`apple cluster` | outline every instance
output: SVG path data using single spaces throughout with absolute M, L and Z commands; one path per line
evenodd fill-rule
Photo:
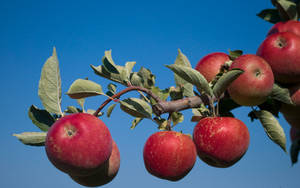
M 52 125 L 47 134 L 45 145 L 45 147 L 48 158 L 56 168 L 63 172 L 68 174 L 74 181 L 82 185 L 90 187 L 100 186 L 108 183 L 117 175 L 120 165 L 120 154 L 118 148 L 105 124 L 98 118 L 90 114 L 84 113 L 75 113 L 63 117 L 58 120 Z

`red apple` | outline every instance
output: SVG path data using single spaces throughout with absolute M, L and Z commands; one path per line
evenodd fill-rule
M 258 56 L 250 54 L 246 54 L 248 55 L 243 55 L 234 60 L 230 68 L 230 69 L 237 68 L 241 69 L 245 72 L 240 75 L 237 79 L 232 82 L 228 88 L 228 92 L 231 98 L 237 103 L 241 105 L 248 106 L 253 106 L 258 105 L 264 102 L 270 94 L 273 88 L 274 80 L 273 74 L 271 68 L 266 61 L 262 58 Z
M 248 149 L 249 143 L 250 138 L 248 130 L 245 124 L 241 121 L 235 118 L 229 117 L 207 117 L 200 120 L 194 129 L 193 136 L 194 142 L 196 146 L 199 157 L 205 162 L 210 165 L 215 167 L 219 167 L 223 168 L 231 166 L 241 159 Z
M 219 72 L 221 67 L 221 66 L 225 64 L 225 62 L 230 61 L 230 59 L 228 55 L 224 53 L 220 52 L 216 52 L 207 55 L 200 60 L 197 64 L 195 68 L 198 71 L 205 77 L 208 82 L 211 82 Z
M 192 139 L 188 136 L 184 134 L 178 132 L 170 131 L 163 131 L 152 134 L 148 139 L 145 144 L 143 153 L 145 166 L 148 172 L 156 177 L 164 179 L 173 181 L 177 181 L 181 179 L 188 174 L 193 167 L 196 160 L 196 156 L 197 154 L 195 146 Z
M 297 139 L 300 139 L 300 129 L 294 128 L 296 127 L 291 127 L 290 130 L 290 136 L 291 142 L 293 142 Z
M 269 36 L 270 35 L 275 33 L 284 32 L 290 32 L 295 34 L 299 36 L 300 36 L 300 22 L 295 20 L 288 20 L 290 21 L 283 22 L 279 22 L 274 25 L 273 26 L 269 31 L 267 35 Z
M 257 51 L 257 55 L 262 57 L 268 62 L 272 69 L 274 76 L 275 80 L 281 83 L 295 83 L 300 82 L 300 37 L 295 34 L 288 32 L 281 32 L 283 33 L 278 33 L 268 36 L 262 43 L 259 47 Z
M 112 145 L 112 152 L 109 159 L 98 172 L 89 176 L 74 176 L 70 175 L 71 178 L 76 182 L 84 186 L 90 187 L 94 187 L 104 185 L 112 181 L 117 174 L 120 166 L 120 153 L 118 148 L 115 142 L 113 140 Z
M 112 151 L 112 139 L 109 131 L 105 124 L 98 118 L 92 115 L 84 113 L 77 113 L 65 116 L 58 120 L 52 125 L 47 134 L 45 145 L 47 155 L 52 164 L 60 170 L 71 175 L 80 176 L 85 176 L 94 173 L 109 159 Z

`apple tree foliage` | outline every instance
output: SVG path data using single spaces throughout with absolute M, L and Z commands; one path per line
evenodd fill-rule
M 131 124 L 132 130 L 146 118 L 152 120 L 156 123 L 159 130 L 170 130 L 176 125 L 182 122 L 184 118 L 180 111 L 190 109 L 193 114 L 191 122 L 197 122 L 204 117 L 209 116 L 234 116 L 231 110 L 241 107 L 230 98 L 226 91 L 227 87 L 244 72 L 239 69 L 228 70 L 228 66 L 224 65 L 213 81 L 207 82 L 203 75 L 194 69 L 186 56 L 179 50 L 174 64 L 165 65 L 165 72 L 172 71 L 174 75 L 176 86 L 171 86 L 167 88 L 159 88 L 156 84 L 156 77 L 149 69 L 142 67 L 137 72 L 134 68 L 136 62 L 127 62 L 123 65 L 118 64 L 113 61 L 111 50 L 104 52 L 101 65 L 91 65 L 92 71 L 97 75 L 112 82 L 104 89 L 99 83 L 86 79 L 78 79 L 74 81 L 67 92 L 67 96 L 77 100 L 79 107 L 69 106 L 65 109 L 61 108 L 62 95 L 60 71 L 56 50 L 54 47 L 52 56 L 49 57 L 43 66 L 39 83 L 38 94 L 43 105 L 43 110 L 34 105 L 30 106 L 28 111 L 28 115 L 33 124 L 39 128 L 42 132 L 25 132 L 18 134 L 14 134 L 20 141 L 26 145 L 37 146 L 44 146 L 46 135 L 48 130 L 55 121 L 67 114 L 82 112 L 93 114 L 98 117 L 104 115 L 104 107 L 106 107 L 106 114 L 109 118 L 117 104 L 126 113 L 134 117 Z M 263 127 L 268 137 L 286 152 L 286 137 L 282 127 L 277 120 L 281 103 L 292 104 L 288 89 L 283 87 L 279 84 L 275 83 L 271 94 L 263 104 L 249 108 L 250 111 L 248 116 L 253 120 L 258 119 Z M 262 10 L 257 15 L 263 19 L 274 24 L 281 21 L 292 20 L 298 20 L 300 15 L 300 1 L 278 0 L 272 0 L 274 8 Z M 107 96 L 107 100 L 103 101 L 99 108 L 95 110 L 85 110 L 84 105 L 85 98 L 102 95 Z M 293 164 L 297 162 L 298 155 L 300 148 L 300 140 L 298 139 L 291 144 L 290 151 L 291 160 Z M 234 51 L 229 51 L 229 55 L 232 61 L 244 52 L 237 50 Z M 131 91 L 137 91 L 137 97 L 133 98 L 127 98 L 122 96 Z

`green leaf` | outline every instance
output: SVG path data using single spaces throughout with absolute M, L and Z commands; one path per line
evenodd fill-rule
M 277 9 L 265 9 L 263 10 L 259 13 L 256 15 L 259 17 L 273 24 L 274 24 L 281 21 L 281 18 Z
M 191 119 L 192 122 L 197 122 L 201 120 L 201 119 L 210 115 L 210 111 L 206 108 L 204 104 L 203 105 L 202 103 L 200 108 L 192 108 L 192 111 L 193 115 Z
M 130 129 L 134 129 L 143 119 L 144 118 L 135 118 L 132 122 L 132 127 L 131 125 Z
M 297 5 L 293 2 L 288 0 L 272 0 L 272 4 L 278 9 L 280 17 L 281 17 L 282 21 L 293 20 L 298 20 L 299 18 L 297 9 Z
M 38 94 L 44 107 L 49 113 L 53 113 L 57 114 L 62 115 L 61 104 L 61 81 L 59 69 L 59 63 L 57 57 L 56 50 L 57 49 L 53 48 L 53 53 L 51 57 L 49 57 L 43 66 L 39 83 L 39 87 Z
M 270 97 L 271 95 L 271 98 L 287 104 L 293 104 L 292 99 L 291 101 L 289 90 L 287 88 L 283 88 L 278 85 L 279 84 L 274 83 L 272 91 Z
M 94 73 L 100 76 L 115 82 L 121 83 L 121 84 L 125 85 L 125 84 L 121 78 L 120 74 L 118 72 L 117 74 L 113 73 L 110 72 L 105 69 L 103 65 L 97 66 L 98 67 L 91 65 L 90 65 L 91 67 L 94 71 Z M 125 68 L 124 67 L 116 65 L 116 69 L 117 68 L 119 72 L 123 72 L 121 71 Z
M 23 144 L 33 146 L 44 146 L 45 144 L 46 137 L 47 133 L 45 132 L 24 132 L 20 134 L 13 134 L 13 136 L 17 137 Z
M 113 104 L 109 106 L 107 110 L 107 117 L 110 117 L 111 114 L 116 105 L 117 104 Z
M 207 81 L 201 73 L 196 70 L 192 68 L 173 64 L 174 65 L 166 65 L 166 67 L 167 67 L 172 70 L 172 71 L 183 79 L 192 84 L 196 86 L 199 90 L 203 91 L 207 94 L 211 96 L 213 95 L 212 89 L 210 88 L 208 83 Z
M 176 87 L 176 88 L 172 86 L 169 91 L 170 91 L 170 96 L 172 101 L 175 100 L 182 99 L 183 97 L 183 92 L 184 88 L 180 87 Z
M 297 163 L 298 159 L 298 157 L 300 149 L 300 140 L 299 138 L 295 140 L 294 140 L 290 148 L 290 156 L 292 164 L 293 164 Z
M 121 73 L 121 79 L 125 82 L 130 81 L 130 73 L 132 72 L 133 66 L 137 63 L 135 62 L 126 62 L 125 66 L 122 72 Z
M 174 112 L 171 114 L 171 118 L 173 122 L 173 126 L 177 125 L 179 123 L 183 122 L 184 118 L 183 114 L 179 112 Z
M 82 110 L 78 108 L 77 108 L 74 106 L 68 106 L 66 110 L 63 112 L 67 113 L 71 113 L 69 114 L 76 113 L 82 112 Z
M 167 120 L 163 118 L 155 117 L 154 119 L 155 121 L 158 125 L 158 129 L 161 130 L 167 130 L 168 125 L 168 121 Z
M 42 110 L 33 105 L 29 108 L 28 114 L 30 119 L 31 119 L 32 123 L 36 125 L 39 129 L 46 132 L 51 126 L 55 121 L 55 120 L 48 111 L 44 110 Z
M 243 54 L 243 51 L 241 50 L 235 50 L 233 51 L 229 50 L 229 56 L 232 61 L 234 60 Z
M 270 112 L 263 110 L 259 111 L 256 111 L 254 112 L 257 117 L 258 117 L 260 121 L 263 126 L 266 133 L 271 140 L 277 144 L 286 152 L 286 137 L 283 129 L 275 117 Z
M 109 72 L 111 73 L 120 74 L 120 73 L 113 60 L 111 54 L 111 50 L 107 51 L 105 51 L 105 54 L 103 58 L 102 59 L 103 64 L 105 69 Z
M 80 98 L 82 99 L 78 99 L 76 100 L 77 102 L 80 106 L 82 110 L 83 113 L 85 110 L 84 108 L 85 98 Z
M 124 101 L 120 101 L 121 107 L 122 110 L 127 113 L 135 117 L 146 118 L 151 118 L 152 116 L 152 109 L 150 105 L 148 103 L 141 99 L 137 98 L 130 98 L 126 99 L 122 100 Z
M 185 80 L 186 79 L 182 79 L 179 75 L 175 74 L 174 74 L 176 86 L 182 87 L 184 88 L 183 93 L 183 95 L 187 97 L 194 96 L 193 87 L 193 85 Z M 186 67 L 190 67 L 191 69 L 191 65 L 187 57 L 182 53 L 180 49 L 178 49 L 178 54 L 177 56 L 174 64 Z
M 158 87 L 152 87 L 151 89 L 152 93 L 159 97 L 160 99 L 164 101 L 169 97 L 170 93 L 170 89 L 168 88 L 167 88 L 163 90 L 162 90 Z M 149 99 L 151 100 L 151 104 L 155 104 L 156 102 L 153 98 Z
M 110 91 L 106 92 L 107 95 L 111 97 L 112 96 L 116 93 L 116 87 L 118 87 L 114 84 L 110 83 L 109 85 L 108 83 L 107 89 Z
M 216 83 L 213 88 L 213 92 L 216 98 L 219 98 L 226 90 L 231 83 L 241 75 L 244 71 L 239 69 L 233 69 L 225 73 L 220 77 Z
M 75 99 L 79 99 L 93 96 L 102 95 L 103 93 L 101 85 L 98 84 L 92 81 L 88 80 L 80 79 L 78 79 L 74 81 L 70 87 L 67 93 L 71 98 Z
M 143 67 L 138 71 L 138 73 L 137 74 L 142 78 L 143 86 L 144 87 L 148 89 L 151 89 L 155 84 L 155 75 L 152 74 L 150 70 Z
M 143 78 L 140 76 L 139 75 L 137 72 L 134 72 L 130 74 L 130 83 L 134 86 L 143 86 Z

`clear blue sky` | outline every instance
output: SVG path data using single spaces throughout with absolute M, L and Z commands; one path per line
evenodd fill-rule
M 29 0 L 25 1 L 7 0 L 0 2 L 0 28 L 1 89 L 0 96 L 1 100 L 0 153 L 0 187 L 6 188 L 23 187 L 27 188 L 82 187 L 75 183 L 66 175 L 54 168 L 47 158 L 43 147 L 31 147 L 22 145 L 12 134 L 27 131 L 39 131 L 28 118 L 27 111 L 32 103 L 42 108 L 37 94 L 40 71 L 44 62 L 52 54 L 52 47 L 56 46 L 60 65 L 62 80 L 62 89 L 64 94 L 75 79 L 88 77 L 104 86 L 109 82 L 93 74 L 89 64 L 99 65 L 105 50 L 112 49 L 112 54 L 115 62 L 122 65 L 127 61 L 136 61 L 135 72 L 142 66 L 150 68 L 157 77 L 157 85 L 163 88 L 174 84 L 171 71 L 162 65 L 167 64 L 172 64 L 176 57 L 178 47 L 186 55 L 194 67 L 200 58 L 209 53 L 219 51 L 225 52 L 229 49 L 240 49 L 247 53 L 255 53 L 258 46 L 263 39 L 271 25 L 257 17 L 256 13 L 263 9 L 273 7 L 268 0 L 243 1 L 239 0 L 225 1 L 179 1 L 175 0 L 169 1 L 92 1 L 49 1 Z M 148 174 L 144 167 L 142 156 L 143 146 L 148 136 L 156 131 L 155 126 L 152 121 L 144 120 L 134 131 L 130 130 L 130 123 L 132 118 L 118 109 L 114 111 L 111 118 L 103 118 L 119 147 L 121 154 L 121 167 L 118 175 L 115 180 L 106 186 L 111 188 L 118 187 L 165 187 L 191 187 L 266 188 L 299 188 L 300 163 L 291 168 L 290 157 L 268 139 L 259 122 L 251 123 L 247 117 L 248 108 L 235 111 L 237 117 L 246 123 L 250 131 L 251 141 L 248 151 L 241 161 L 231 168 L 223 169 L 213 168 L 198 160 L 190 174 L 180 181 L 176 183 L 158 179 Z M 175 130 L 191 133 L 195 123 L 189 122 L 191 112 L 185 112 L 186 118 Z M 87 106 L 94 109 L 106 98 L 98 97 L 87 101 Z M 62 103 L 63 107 L 77 104 L 64 95 Z M 281 116 L 279 120 L 287 135 L 289 131 L 289 126 Z M 290 146 L 289 136 L 286 146 Z

